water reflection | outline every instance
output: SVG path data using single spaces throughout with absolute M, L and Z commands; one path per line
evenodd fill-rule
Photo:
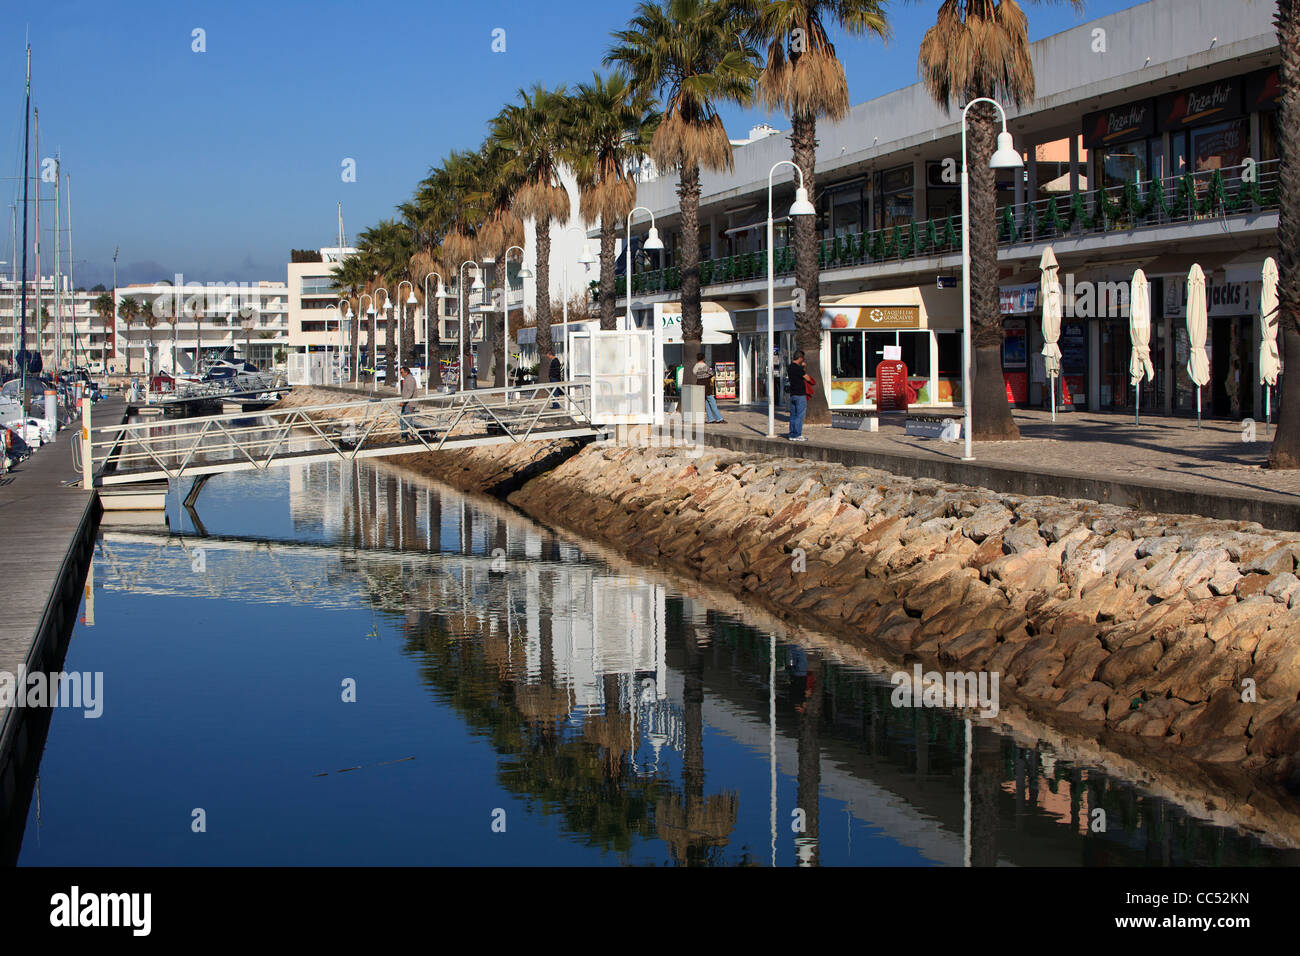
M 1297 864 L 1300 855 L 1248 834 L 1207 823 L 1100 768 L 1079 766 L 943 711 L 893 708 L 887 681 L 791 638 L 776 622 L 731 610 L 656 575 L 588 552 L 501 505 L 464 496 L 391 470 L 328 463 L 289 469 L 283 479 L 241 474 L 215 480 L 200 502 L 208 537 L 139 528 L 105 528 L 95 563 L 99 627 L 146 596 L 196 601 L 227 627 L 271 606 L 369 614 L 368 637 L 399 638 L 392 669 L 417 672 L 423 695 L 393 700 L 394 723 L 445 710 L 493 755 L 489 772 L 462 765 L 409 770 L 428 773 L 426 798 L 456 827 L 482 829 L 482 804 L 465 799 L 466 790 L 517 798 L 530 817 L 513 828 L 551 826 L 557 840 L 590 851 L 573 862 L 686 865 L 970 865 Z M 546 845 L 501 840 L 476 850 L 478 863 L 551 863 Z M 346 649 L 358 638 L 351 617 L 334 615 L 336 631 L 319 635 Z M 304 702 L 306 727 L 327 721 L 309 708 L 336 704 Z M 411 839 L 432 822 L 401 817 Z M 368 777 L 382 800 L 390 777 Z M 287 844 L 261 848 L 276 863 Z M 265 719 L 251 700 L 250 723 Z M 1089 824 L 1105 810 L 1103 831 Z M 272 787 L 260 799 L 280 799 Z

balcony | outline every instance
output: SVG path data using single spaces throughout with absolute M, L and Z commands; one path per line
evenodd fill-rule
M 1279 160 L 1204 172 L 1003 206 L 999 212 L 999 248 L 1200 221 L 1278 209 Z M 821 271 L 901 261 L 961 252 L 961 218 L 950 217 L 820 240 L 817 259 Z M 700 278 L 703 287 L 765 278 L 767 253 L 760 251 L 700 261 Z M 681 289 L 679 267 L 636 273 L 633 277 L 633 294 L 669 293 Z M 794 274 L 795 249 L 788 245 L 774 250 L 774 268 L 777 276 Z M 625 295 L 625 277 L 617 278 L 617 296 Z M 594 299 L 599 296 L 599 282 L 590 284 Z M 1250 169 L 1251 179 L 1242 178 Z

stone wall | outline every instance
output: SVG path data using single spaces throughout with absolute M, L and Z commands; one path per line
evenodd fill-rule
M 791 620 L 832 633 L 901 663 L 916 661 L 937 669 L 998 672 L 1004 698 L 1056 727 L 1104 738 L 1129 753 L 1171 754 L 1280 781 L 1296 776 L 1300 729 L 1300 581 L 1295 575 L 1300 534 L 1266 531 L 1253 524 L 1146 514 L 1090 501 L 1008 495 L 860 468 L 723 452 L 692 456 L 681 450 L 637 449 L 600 442 L 528 482 L 509 499 L 528 513 L 616 547 L 636 559 L 685 572 L 750 599 Z

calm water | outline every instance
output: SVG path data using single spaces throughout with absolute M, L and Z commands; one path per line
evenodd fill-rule
M 104 673 L 103 717 L 56 709 L 36 782 L 18 862 L 33 865 L 169 864 L 930 865 L 1296 864 L 1300 855 L 1204 822 L 1097 768 L 1078 766 L 975 726 L 942 711 L 893 708 L 889 684 L 684 595 L 655 573 L 616 569 L 508 509 L 385 470 L 334 464 L 216 477 L 198 499 L 203 536 L 174 502 L 170 527 L 105 525 L 64 670 Z M 1106 810 L 1106 833 L 1092 833 L 1087 823 L 1096 808 Z

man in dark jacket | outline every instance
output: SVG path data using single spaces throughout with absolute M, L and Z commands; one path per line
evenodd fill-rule
M 815 384 L 810 376 L 806 374 L 805 351 L 797 350 L 787 369 L 787 385 L 790 396 L 790 428 L 788 441 L 807 441 L 801 432 L 807 406 L 807 394 L 809 383 Z
M 563 380 L 563 372 L 561 363 L 553 350 L 546 353 L 549 360 L 548 382 L 553 383 L 559 382 Z M 558 402 L 553 402 L 551 407 L 556 409 L 560 407 Z M 551 393 L 554 398 L 558 393 L 553 389 Z

